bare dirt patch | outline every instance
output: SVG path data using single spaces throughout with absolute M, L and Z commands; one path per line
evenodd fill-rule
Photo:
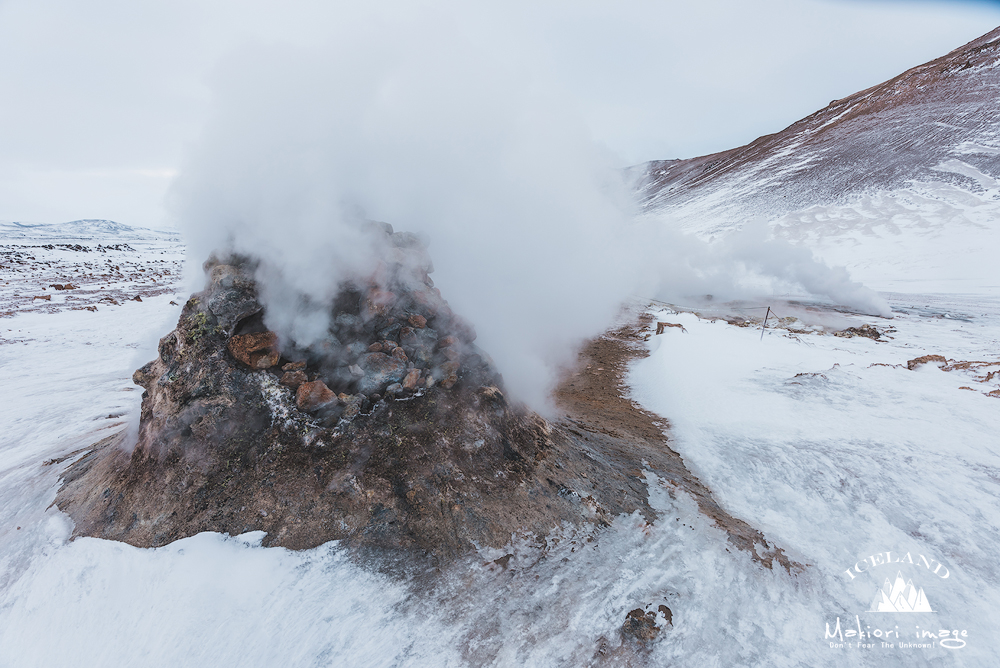
M 701 512 L 715 521 L 716 525 L 728 533 L 730 543 L 751 554 L 753 559 L 771 569 L 775 561 L 788 571 L 802 569 L 801 565 L 789 560 L 781 548 L 774 545 L 760 532 L 741 519 L 735 518 L 719 505 L 708 488 L 688 470 L 682 458 L 669 444 L 669 423 L 662 418 L 645 410 L 627 397 L 625 374 L 631 361 L 649 355 L 643 344 L 650 331 L 651 316 L 631 313 L 631 321 L 586 344 L 580 353 L 577 367 L 566 376 L 555 392 L 556 404 L 566 413 L 554 425 L 554 430 L 616 458 L 616 468 L 637 478 L 643 475 L 639 468 L 644 459 L 652 471 L 673 486 L 694 498 Z

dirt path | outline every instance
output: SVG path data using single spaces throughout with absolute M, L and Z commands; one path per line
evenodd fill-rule
M 732 516 L 716 502 L 710 490 L 686 468 L 682 457 L 669 446 L 669 424 L 662 418 L 645 410 L 626 397 L 625 373 L 631 361 L 649 355 L 643 341 L 650 335 L 651 316 L 634 313 L 625 314 L 633 324 L 624 324 L 589 342 L 580 353 L 577 368 L 565 377 L 555 392 L 555 400 L 565 415 L 554 423 L 554 430 L 591 452 L 599 452 L 612 459 L 611 468 L 626 472 L 632 477 L 641 476 L 638 466 L 645 459 L 655 473 L 695 499 L 701 512 L 715 521 L 716 525 L 728 533 L 730 542 L 770 569 L 775 561 L 789 571 L 802 568 L 745 521 Z M 643 512 L 652 512 L 647 506 Z

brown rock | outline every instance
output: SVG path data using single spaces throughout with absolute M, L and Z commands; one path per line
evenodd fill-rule
M 396 295 L 390 291 L 386 291 L 376 288 L 371 291 L 365 301 L 365 305 L 370 315 L 383 316 L 388 314 L 396 299 Z
M 398 347 L 392 350 L 391 355 L 394 358 L 403 362 L 408 362 L 408 358 L 405 352 L 402 348 Z
M 41 295 L 39 296 L 34 296 L 32 300 L 37 299 L 42 300 L 51 301 L 51 295 Z
M 413 314 L 408 319 L 408 323 L 413 327 L 417 329 L 422 329 L 426 327 L 427 321 L 425 317 L 418 314 Z
M 457 383 L 458 379 L 457 373 L 459 369 L 459 363 L 455 361 L 449 361 L 442 364 L 440 368 L 441 372 L 445 375 L 440 384 L 446 389 L 450 389 Z
M 439 346 L 442 348 L 448 348 L 453 346 L 458 343 L 458 338 L 453 335 L 449 335 L 439 339 Z
M 654 612 L 646 612 L 640 607 L 629 612 L 621 629 L 622 636 L 635 638 L 640 641 L 648 641 L 652 640 L 656 637 L 660 630 L 655 624 L 656 616 Z
M 666 623 L 672 626 L 672 612 L 668 606 L 662 604 L 658 606 L 658 612 L 662 613 L 666 619 Z
M 301 370 L 305 369 L 307 365 L 305 361 L 300 361 L 298 362 L 289 362 L 282 366 L 282 371 L 288 372 L 289 371 L 294 371 Z
M 907 369 L 912 370 L 923 364 L 933 362 L 939 362 L 945 364 L 947 363 L 946 358 L 940 355 L 926 355 L 907 361 Z
M 383 344 L 378 342 L 371 344 L 368 348 L 368 352 L 383 352 Z
M 137 295 L 131 300 L 135 301 L 142 302 L 141 296 L 139 295 Z
M 419 381 L 420 375 L 420 370 L 415 368 L 408 371 L 402 382 L 403 388 L 407 390 L 415 390 Z
M 308 377 L 305 372 L 298 370 L 285 372 L 279 382 L 282 385 L 289 387 L 294 390 L 304 383 L 308 382 Z
M 277 364 L 281 355 L 277 348 L 278 339 L 274 332 L 267 331 L 233 336 L 228 340 L 227 347 L 235 359 L 255 369 L 266 369 Z
M 298 387 L 296 395 L 296 402 L 299 409 L 305 411 L 312 411 L 338 400 L 337 397 L 325 384 L 322 380 L 318 380 L 310 382 L 303 382 Z

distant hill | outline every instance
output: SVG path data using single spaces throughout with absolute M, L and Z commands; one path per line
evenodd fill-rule
M 1000 27 L 940 58 L 911 69 L 886 82 L 830 103 L 827 107 L 774 134 L 761 137 L 745 146 L 691 159 L 655 161 L 631 168 L 644 215 L 661 220 L 675 229 L 708 238 L 722 236 L 752 221 L 767 221 L 775 235 L 806 244 L 832 264 L 846 265 L 860 280 L 880 282 L 909 281 L 914 289 L 938 290 L 947 281 L 959 281 L 973 290 L 983 286 L 1000 246 L 1000 32 Z
M 699 210 L 731 221 L 753 215 L 771 216 L 814 204 L 844 203 L 853 195 L 903 188 L 913 181 L 946 182 L 974 192 L 980 188 L 976 172 L 1000 176 L 1000 27 L 941 58 L 911 69 L 886 82 L 844 98 L 774 134 L 761 137 L 745 146 L 691 159 L 654 161 L 634 168 L 640 177 L 638 186 L 643 206 L 648 210 L 681 209 L 700 200 Z
M 100 242 L 105 241 L 120 242 L 150 240 L 180 241 L 180 234 L 175 231 L 162 231 L 133 227 L 109 220 L 91 219 L 83 219 L 64 223 L 42 224 L 11 222 L 0 223 L 0 240 L 17 241 L 43 240 L 48 241 L 71 241 L 76 242 L 89 241 Z

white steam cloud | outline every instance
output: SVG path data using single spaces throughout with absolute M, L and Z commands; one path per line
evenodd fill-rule
M 887 302 L 874 291 L 851 279 L 844 267 L 830 267 L 816 258 L 808 247 L 774 237 L 765 223 L 755 222 L 712 242 L 705 242 L 695 236 L 672 233 L 660 222 L 646 224 L 657 229 L 649 235 L 658 237 L 657 247 L 671 249 L 664 253 L 655 276 L 651 277 L 652 295 L 670 302 L 682 302 L 687 298 L 711 295 L 718 299 L 756 299 L 766 294 L 778 292 L 806 293 L 827 298 L 837 304 L 850 307 L 862 313 L 891 318 L 891 310 Z
M 614 158 L 591 140 L 586 128 L 530 48 L 487 21 L 461 20 L 454 6 L 447 11 L 427 5 L 418 10 L 365 14 L 331 29 L 330 44 L 322 49 L 264 44 L 243 49 L 224 62 L 215 77 L 216 112 L 172 188 L 171 206 L 189 241 L 192 258 L 206 258 L 214 250 L 251 254 L 263 260 L 259 275 L 269 326 L 305 345 L 321 337 L 329 323 L 325 312 L 339 280 L 371 272 L 377 262 L 356 222 L 377 219 L 426 237 L 435 267 L 434 280 L 455 311 L 477 327 L 479 344 L 494 358 L 512 392 L 542 410 L 560 367 L 572 360 L 579 341 L 602 332 L 629 294 L 648 294 L 657 286 L 732 283 L 734 278 L 714 269 L 739 261 L 752 264 L 760 250 L 770 259 L 756 268 L 844 301 L 870 300 L 873 294 L 811 260 L 807 251 L 789 246 L 733 244 L 727 255 L 708 250 L 704 243 L 642 229 L 632 221 L 632 204 Z

